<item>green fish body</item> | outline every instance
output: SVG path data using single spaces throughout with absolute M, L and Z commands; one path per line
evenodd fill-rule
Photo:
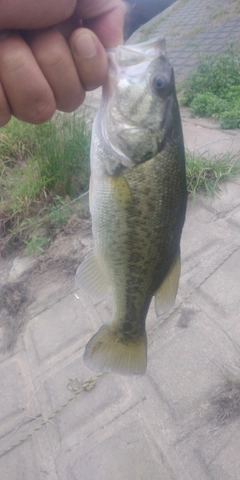
M 180 239 L 185 216 L 187 194 L 186 189 L 185 157 L 180 115 L 175 90 L 173 71 L 164 52 L 164 45 L 161 39 L 135 45 L 121 46 L 109 51 L 109 75 L 103 90 L 102 102 L 93 126 L 91 156 L 90 206 L 91 211 L 94 248 L 86 257 L 77 272 L 78 285 L 94 299 L 103 299 L 111 288 L 113 299 L 113 315 L 111 321 L 103 325 L 87 344 L 84 355 L 85 363 L 94 371 L 112 371 L 125 375 L 145 373 L 147 362 L 147 345 L 145 323 L 150 303 L 154 295 L 157 316 L 163 313 L 173 304 L 177 293 L 180 273 Z

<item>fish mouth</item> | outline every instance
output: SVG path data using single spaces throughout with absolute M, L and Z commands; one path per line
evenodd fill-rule
M 106 50 L 109 60 L 118 65 L 123 66 L 128 66 L 135 65 L 142 62 L 145 57 L 149 60 L 154 59 L 162 54 L 166 52 L 166 43 L 164 37 L 155 37 L 151 39 L 139 44 L 129 44 L 119 45 L 118 47 Z

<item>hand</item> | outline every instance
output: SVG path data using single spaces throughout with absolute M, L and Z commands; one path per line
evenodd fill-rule
M 21 0 L 21 6 L 16 12 L 16 0 L 10 0 L 6 2 L 0 0 L 0 126 L 5 125 L 10 119 L 12 114 L 19 119 L 27 122 L 36 124 L 41 123 L 52 117 L 56 109 L 66 112 L 74 111 L 84 101 L 85 91 L 94 89 L 103 84 L 107 73 L 107 57 L 104 49 L 114 47 L 123 41 L 123 5 L 121 0 L 48 0 Z

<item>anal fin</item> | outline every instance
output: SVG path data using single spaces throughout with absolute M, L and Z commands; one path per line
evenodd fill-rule
M 87 254 L 83 261 L 78 268 L 76 275 L 76 282 L 79 287 L 89 296 L 93 299 L 97 300 L 101 300 L 106 297 L 108 292 L 109 286 L 107 277 L 100 259 L 97 254 L 95 249 Z
M 175 300 L 177 294 L 179 282 L 181 268 L 180 255 L 180 251 L 175 258 L 164 280 L 161 284 L 159 288 L 155 293 L 155 307 L 156 315 L 159 316 L 166 312 L 173 304 Z

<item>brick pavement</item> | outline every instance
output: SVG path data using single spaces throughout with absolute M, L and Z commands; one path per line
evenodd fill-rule
M 240 183 L 228 184 L 213 202 L 200 195 L 195 202 L 190 201 L 182 241 L 182 272 L 178 297 L 174 307 L 162 318 L 156 319 L 153 307 L 150 308 L 147 324 L 148 338 L 148 366 L 146 375 L 138 378 L 106 374 L 97 378 L 95 388 L 80 392 L 72 401 L 73 391 L 66 388 L 70 379 L 76 377 L 84 380 L 95 375 L 84 364 L 82 358 L 84 347 L 91 334 L 110 316 L 111 305 L 109 300 L 96 304 L 74 288 L 64 299 L 55 295 L 50 309 L 45 305 L 36 313 L 19 339 L 13 352 L 5 352 L 0 359 L 1 396 L 0 401 L 0 480 L 133 480 L 235 480 L 240 477 L 240 458 L 239 453 L 240 427 L 240 330 L 239 321 L 240 299 L 239 293 L 240 277 Z M 187 147 L 195 148 L 192 123 L 186 119 L 183 124 Z M 196 125 L 195 134 L 201 133 L 202 145 L 207 143 L 205 135 L 209 135 L 209 128 Z M 220 141 L 227 132 L 210 130 Z M 188 5 L 196 8 L 196 2 L 192 0 L 181 7 L 185 13 Z M 192 8 L 187 14 L 196 18 L 198 12 Z M 48 418 L 46 424 L 38 430 L 38 426 Z M 239 135 L 234 148 L 240 147 Z M 237 375 L 237 381 L 232 381 L 233 372 Z M 221 7 L 223 2 L 219 0 L 215 3 Z M 79 386 L 73 379 L 69 384 Z M 210 152 L 214 143 L 209 142 Z

